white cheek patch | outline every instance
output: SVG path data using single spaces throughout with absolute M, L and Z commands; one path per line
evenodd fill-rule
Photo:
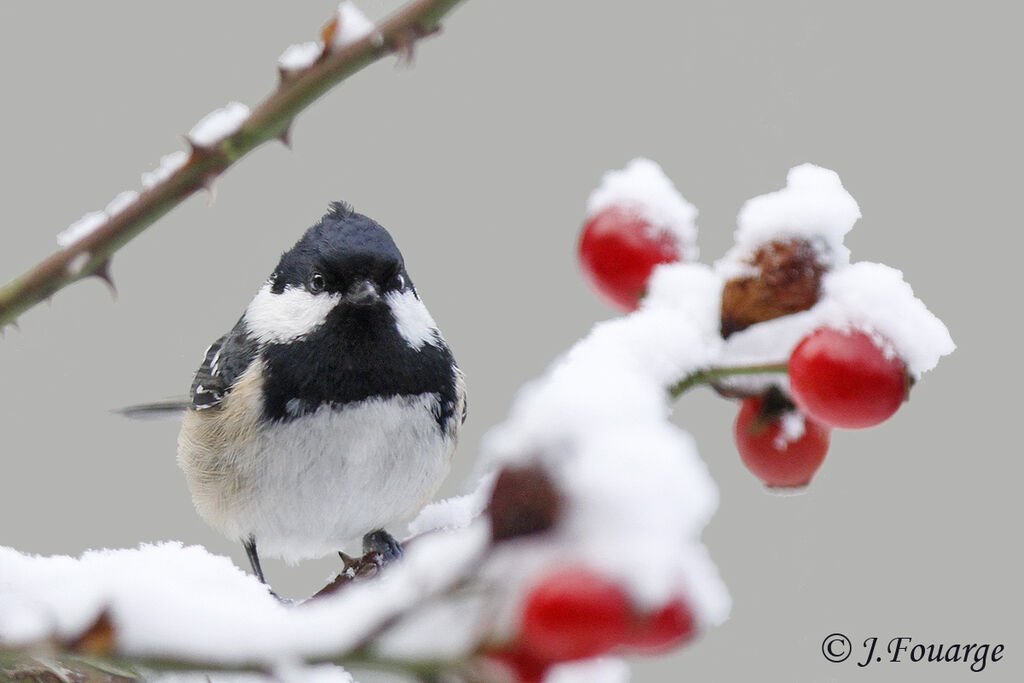
M 273 293 L 269 282 L 263 286 L 249 305 L 245 314 L 246 330 L 261 343 L 284 343 L 309 334 L 324 324 L 327 316 L 340 300 L 341 294 L 323 292 L 318 294 L 312 294 L 303 288 L 288 286 L 279 294 Z
M 398 332 L 411 347 L 418 350 L 425 344 L 437 345 L 441 338 L 435 322 L 427 309 L 417 296 L 411 291 L 388 293 L 385 298 L 395 320 Z

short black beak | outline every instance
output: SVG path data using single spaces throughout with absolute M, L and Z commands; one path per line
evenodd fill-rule
M 357 306 L 370 306 L 380 301 L 380 296 L 375 284 L 367 280 L 363 280 L 355 283 L 348 289 L 343 299 L 347 303 Z

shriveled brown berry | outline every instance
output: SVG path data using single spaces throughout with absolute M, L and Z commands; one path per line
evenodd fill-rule
M 747 263 L 759 272 L 755 275 L 728 280 L 723 289 L 721 315 L 721 336 L 725 338 L 754 324 L 809 309 L 819 300 L 821 276 L 828 270 L 821 258 L 820 251 L 807 239 L 793 239 L 767 243 L 759 248 Z
M 495 541 L 539 533 L 550 529 L 558 520 L 562 507 L 562 498 L 546 471 L 539 464 L 522 467 L 507 467 L 500 472 L 487 508 L 491 524 L 492 537 Z

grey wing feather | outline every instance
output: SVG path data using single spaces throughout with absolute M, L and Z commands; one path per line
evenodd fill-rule
M 190 390 L 191 407 L 196 410 L 202 410 L 218 405 L 229 392 L 237 379 L 249 366 L 257 355 L 258 349 L 256 341 L 249 336 L 241 319 L 229 333 L 221 337 L 208 348 L 203 363 L 197 371 Z
M 189 400 L 179 399 L 153 403 L 133 405 L 113 410 L 113 412 L 132 419 L 146 420 L 177 419 L 186 411 L 191 404 Z

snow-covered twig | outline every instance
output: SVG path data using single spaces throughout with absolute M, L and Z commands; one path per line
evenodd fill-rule
M 0 329 L 16 320 L 21 313 L 73 282 L 94 275 L 112 284 L 109 267 L 113 253 L 193 193 L 205 187 L 245 154 L 267 141 L 279 139 L 287 143 L 289 127 L 296 115 L 342 80 L 392 52 L 407 57 L 415 41 L 439 30 L 440 21 L 463 0 L 414 0 L 374 28 L 350 2 L 342 2 L 337 16 L 324 31 L 323 44 L 308 43 L 303 50 L 288 49 L 280 62 L 281 80 L 277 89 L 251 111 L 236 102 L 204 118 L 189 135 L 191 154 L 178 156 L 156 173 L 148 174 L 147 188 L 136 196 L 133 192 L 110 204 L 104 212 L 93 212 L 61 234 L 61 249 L 0 289 Z
M 715 367 L 694 372 L 670 387 L 669 392 L 672 397 L 678 397 L 691 388 L 700 384 L 712 383 L 725 378 L 742 375 L 758 375 L 772 373 L 786 373 L 788 365 L 784 363 L 753 365 L 747 365 L 720 367 Z

